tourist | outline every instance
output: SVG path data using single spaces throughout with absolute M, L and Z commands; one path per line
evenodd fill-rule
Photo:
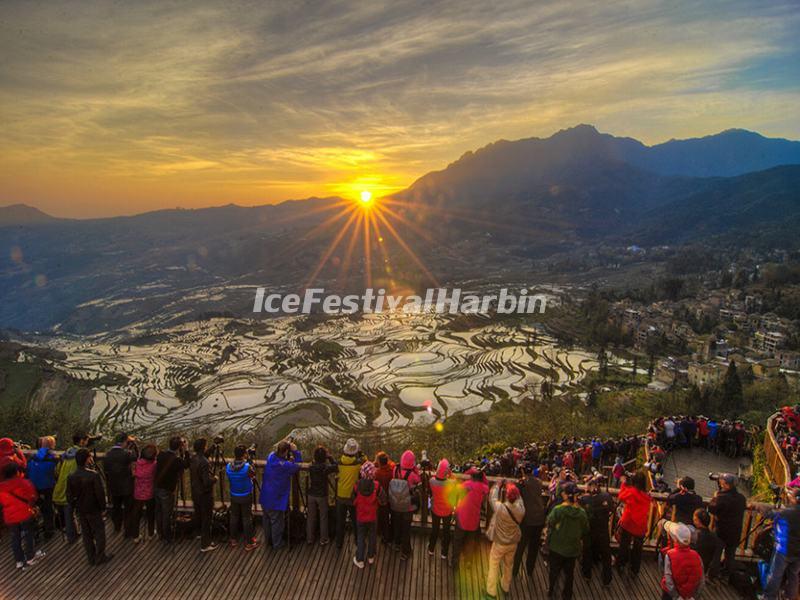
M 355 494 L 354 503 L 356 514 L 356 529 L 357 547 L 353 562 L 359 568 L 363 570 L 365 557 L 370 566 L 374 563 L 376 554 L 377 530 L 377 513 L 379 496 L 384 493 L 379 484 L 374 480 L 375 465 L 368 461 L 363 463 L 360 472 L 360 478 L 354 489 Z
M 343 454 L 339 459 L 337 468 L 338 476 L 336 503 L 336 545 L 339 550 L 343 548 L 346 522 L 348 515 L 355 528 L 355 510 L 352 493 L 354 486 L 358 479 L 360 468 L 366 459 L 360 451 L 357 441 L 350 437 L 344 445 Z
M 577 487 L 574 483 L 568 482 L 560 487 L 561 502 L 553 508 L 547 518 L 548 542 L 549 580 L 548 592 L 549 598 L 555 598 L 557 585 L 563 572 L 564 578 L 562 596 L 563 600 L 571 600 L 573 591 L 574 566 L 577 558 L 581 555 L 583 539 L 589 534 L 589 522 L 585 511 L 576 504 Z
M 212 538 L 212 524 L 214 504 L 213 489 L 218 479 L 212 472 L 212 468 L 207 456 L 208 443 L 206 438 L 198 438 L 193 445 L 194 455 L 191 459 L 189 468 L 190 476 L 191 493 L 193 504 L 196 528 L 200 530 L 200 551 L 204 553 L 214 551 L 217 547 Z
M 682 523 L 668 521 L 663 527 L 670 539 L 670 549 L 663 553 L 663 575 L 661 580 L 662 600 L 684 599 L 689 600 L 697 597 L 704 585 L 704 577 L 703 564 L 701 558 L 697 552 L 690 548 L 692 534 L 688 526 Z
M 453 502 L 457 484 L 451 473 L 449 461 L 444 458 L 439 461 L 436 472 L 435 477 L 429 480 L 431 499 L 431 510 L 432 526 L 428 544 L 428 554 L 433 557 L 440 530 L 442 534 L 442 538 L 440 555 L 442 559 L 447 559 L 451 538 L 451 529 L 454 506 Z
M 798 496 L 800 489 L 792 487 L 785 488 L 786 507 L 777 510 L 772 504 L 756 503 L 752 506 L 765 517 L 773 521 L 775 537 L 768 578 L 764 590 L 764 599 L 769 600 L 777 600 L 782 589 L 782 597 L 788 599 L 797 598 L 800 573 L 800 505 L 798 505 Z
M 702 560 L 704 572 L 709 580 L 717 576 L 720 558 L 723 548 L 723 543 L 715 533 L 709 529 L 711 520 L 711 516 L 705 508 L 698 508 L 693 515 L 693 523 L 695 530 L 693 538 L 692 547 L 700 556 Z
M 491 539 L 492 544 L 490 549 L 487 579 L 487 595 L 491 598 L 495 598 L 497 593 L 498 578 L 504 594 L 509 595 L 512 577 L 514 558 L 521 535 L 520 527 L 525 514 L 525 507 L 518 488 L 513 484 L 509 483 L 504 486 L 496 485 L 491 489 L 489 501 L 493 516 Z M 503 578 L 499 578 L 501 569 Z
M 524 466 L 524 477 L 517 484 L 524 504 L 525 512 L 521 525 L 521 538 L 518 544 L 514 559 L 513 574 L 516 578 L 521 566 L 523 557 L 525 555 L 525 568 L 528 578 L 532 577 L 541 544 L 545 520 L 545 504 L 542 492 L 542 485 L 540 479 L 534 474 L 532 464 Z
M 471 479 L 461 484 L 459 492 L 460 498 L 456 504 L 455 515 L 455 527 L 453 541 L 453 552 L 451 565 L 454 569 L 458 568 L 460 555 L 463 548 L 469 540 L 479 541 L 480 529 L 481 508 L 484 500 L 489 492 L 485 474 L 473 466 L 465 472 Z
M 78 468 L 75 459 L 78 449 L 85 448 L 88 444 L 89 436 L 81 431 L 72 436 L 73 445 L 64 452 L 56 469 L 56 482 L 53 492 L 53 502 L 68 544 L 76 543 L 78 536 L 78 532 L 75 522 L 74 508 L 69 502 L 66 491 L 68 477 Z
M 399 547 L 401 554 L 401 560 L 408 560 L 411 556 L 411 525 L 414 513 L 419 507 L 419 500 L 418 487 L 421 481 L 414 454 L 411 450 L 406 450 L 401 456 L 400 464 L 396 467 L 394 475 L 389 485 L 388 495 L 390 508 L 394 527 L 393 536 L 395 547 Z
M 143 448 L 133 468 L 134 482 L 133 505 L 128 520 L 126 537 L 133 538 L 135 543 L 146 541 L 154 537 L 155 533 L 155 512 L 154 483 L 158 451 L 157 446 L 150 444 Z M 146 524 L 145 535 L 141 537 L 140 528 L 140 523 L 143 511 L 146 515 Z
M 393 476 L 396 465 L 385 452 L 379 452 L 376 454 L 375 467 L 376 465 L 375 479 L 381 486 L 382 489 L 388 492 L 390 482 Z M 393 543 L 391 516 L 391 511 L 388 502 L 388 495 L 383 499 L 379 499 L 378 514 L 378 531 L 383 544 L 388 545 Z
M 317 527 L 319 521 L 319 535 L 320 545 L 324 546 L 329 543 L 329 515 L 328 490 L 329 476 L 337 471 L 337 467 L 327 448 L 319 444 L 313 453 L 313 461 L 309 467 L 309 486 L 307 496 L 307 524 L 306 537 L 309 545 L 314 543 Z
M 292 477 L 299 471 L 302 458 L 291 436 L 277 444 L 276 450 L 268 456 L 264 470 L 259 501 L 265 514 L 262 518 L 265 536 L 265 540 L 270 541 L 273 549 L 277 550 L 284 547 L 283 535 L 291 488 Z
M 581 565 L 582 574 L 586 579 L 590 579 L 593 566 L 597 563 L 602 567 L 602 584 L 608 586 L 612 580 L 612 562 L 609 529 L 609 523 L 614 510 L 614 501 L 609 493 L 601 489 L 602 477 L 596 476 L 588 480 L 585 494 L 579 497 L 579 505 L 586 511 L 589 522 L 589 536 L 584 544 Z
M 169 441 L 169 449 L 158 453 L 156 461 L 156 470 L 154 482 L 154 495 L 156 502 L 157 529 L 162 543 L 169 544 L 173 542 L 173 514 L 175 506 L 175 497 L 177 486 L 183 479 L 183 471 L 189 467 L 190 459 L 187 453 L 187 440 L 180 436 L 174 436 Z
M 234 449 L 234 460 L 226 465 L 226 475 L 229 483 L 230 505 L 229 509 L 230 535 L 230 547 L 234 548 L 238 546 L 239 538 L 241 532 L 245 551 L 252 551 L 261 545 L 254 536 L 252 511 L 255 470 L 247 458 L 247 447 L 243 445 L 237 445 Z M 274 453 L 268 459 L 268 464 L 265 468 L 264 479 L 264 489 L 269 483 L 273 483 L 277 476 L 274 467 L 269 467 L 269 461 Z M 282 528 L 278 528 L 280 533 L 278 538 L 280 541 L 282 534 Z M 267 467 L 270 471 L 268 481 L 267 477 Z M 265 525 L 269 520 L 265 519 Z
M 19 447 L 9 438 L 2 438 L 0 441 L 0 480 L 1 482 L 3 477 L 2 473 L 4 468 L 7 464 L 13 463 L 17 465 L 20 472 L 24 472 L 27 466 L 27 461 L 25 456 Z
M 55 526 L 53 499 L 53 492 L 56 481 L 55 472 L 60 459 L 54 453 L 56 441 L 54 436 L 39 437 L 39 447 L 35 455 L 28 461 L 27 476 L 34 485 L 37 491 L 38 497 L 37 503 L 43 520 L 44 534 L 45 541 L 52 538 Z
M 9 528 L 12 550 L 17 569 L 24 570 L 44 557 L 44 553 L 34 549 L 35 506 L 38 496 L 35 487 L 29 480 L 25 479 L 18 462 L 13 460 L 7 461 L 0 472 L 0 506 L 2 510 L 4 524 Z
M 131 509 L 133 497 L 133 481 L 132 466 L 135 462 L 137 457 L 128 447 L 133 440 L 127 433 L 119 433 L 115 438 L 115 445 L 107 451 L 103 460 L 103 469 L 105 473 L 109 496 L 112 504 L 111 511 L 111 519 L 115 532 L 119 533 L 128 517 Z
M 704 506 L 704 500 L 694 491 L 695 485 L 694 479 L 688 476 L 685 476 L 677 481 L 678 490 L 668 496 L 667 503 L 668 508 L 674 508 L 674 514 L 671 520 L 686 524 L 687 525 L 692 525 L 695 511 Z
M 619 523 L 619 549 L 616 565 L 621 572 L 630 562 L 631 573 L 634 577 L 639 575 L 644 539 L 647 533 L 647 527 L 651 498 L 646 492 L 646 476 L 640 471 L 631 476 L 629 484 L 627 475 L 623 477 L 621 488 L 618 497 L 619 502 L 625 504 Z
M 76 469 L 69 477 L 67 484 L 67 494 L 70 503 L 75 509 L 78 515 L 84 547 L 89 565 L 98 566 L 109 561 L 114 556 L 105 553 L 106 545 L 106 536 L 103 518 L 103 513 L 106 509 L 106 494 L 102 479 L 97 471 L 93 470 L 94 465 L 90 451 L 82 447 L 75 455 Z
M 737 548 L 741 540 L 743 519 L 747 503 L 745 498 L 736 488 L 736 477 L 729 473 L 723 473 L 717 478 L 718 489 L 710 501 L 708 510 L 716 519 L 715 531 L 724 544 L 724 559 L 722 565 L 722 571 L 729 576 L 734 573 L 736 560 L 735 556 Z

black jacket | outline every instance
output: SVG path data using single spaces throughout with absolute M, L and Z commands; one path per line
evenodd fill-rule
M 206 494 L 210 494 L 213 492 L 214 478 L 209 460 L 205 455 L 197 453 L 191 459 L 189 468 L 190 470 L 191 492 L 193 498 Z
M 159 453 L 156 460 L 156 472 L 154 482 L 154 488 L 162 489 L 171 492 L 175 492 L 179 478 L 181 477 L 184 470 L 189 467 L 190 459 L 188 456 L 181 457 L 174 451 L 168 450 Z
M 739 543 L 742 532 L 743 519 L 746 508 L 746 498 L 734 488 L 729 490 L 720 490 L 712 499 L 709 504 L 709 512 L 716 516 L 716 533 L 723 543 L 728 546 Z
M 542 493 L 542 485 L 538 478 L 532 475 L 518 485 L 525 508 L 525 515 L 522 522 L 523 526 L 543 526 L 545 522 L 545 502 Z
M 674 520 L 689 525 L 693 525 L 693 514 L 696 509 L 703 507 L 704 503 L 703 499 L 693 491 L 684 492 L 678 491 L 668 495 L 667 504 L 669 507 L 673 506 L 676 508 Z
M 102 480 L 99 473 L 82 468 L 78 468 L 67 478 L 67 500 L 76 509 L 79 514 L 86 516 L 100 514 L 106 509 L 106 498 Z
M 131 470 L 131 465 L 135 462 L 136 458 L 132 452 L 116 445 L 107 452 L 103 461 L 103 468 L 106 475 L 106 479 L 110 496 L 129 496 L 133 494 L 133 488 L 134 482 Z
M 715 574 L 717 570 L 723 548 L 723 544 L 717 535 L 707 529 L 697 529 L 696 538 L 691 547 L 701 556 L 705 575 Z
M 337 465 L 331 461 L 324 463 L 312 463 L 309 467 L 309 484 L 308 495 L 316 497 L 327 497 L 328 493 L 328 483 L 329 475 L 337 471 Z
M 585 494 L 579 498 L 579 503 L 581 507 L 585 509 L 589 518 L 590 532 L 595 538 L 599 535 L 609 536 L 609 523 L 611 515 L 615 507 L 614 501 L 611 495 L 605 491 L 601 491 L 593 494 Z

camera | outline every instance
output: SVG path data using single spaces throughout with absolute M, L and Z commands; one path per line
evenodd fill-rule
M 219 435 L 213 438 L 213 444 L 216 445 L 223 445 L 225 441 L 224 437 Z
M 103 439 L 103 434 L 91 434 L 87 436 L 87 446 L 91 446 L 95 444 L 96 442 L 104 440 Z
M 247 454 L 250 461 L 252 461 L 256 459 L 257 451 L 257 444 L 253 443 L 250 447 L 247 448 Z
M 721 474 L 719 473 L 710 472 L 709 474 L 708 472 L 708 479 L 712 481 L 716 481 L 718 482 L 720 480 Z

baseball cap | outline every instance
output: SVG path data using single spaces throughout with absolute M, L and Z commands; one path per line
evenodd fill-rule
M 735 485 L 736 483 L 736 476 L 730 473 L 725 473 L 720 476 L 720 479 L 729 485 Z
M 670 537 L 682 546 L 688 546 L 691 542 L 691 530 L 685 524 L 671 521 L 667 521 L 664 526 L 664 529 Z

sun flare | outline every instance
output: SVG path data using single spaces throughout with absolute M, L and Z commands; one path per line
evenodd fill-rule
M 369 204 L 373 201 L 373 197 L 372 192 L 367 190 L 364 190 L 360 192 L 360 200 L 364 205 Z

